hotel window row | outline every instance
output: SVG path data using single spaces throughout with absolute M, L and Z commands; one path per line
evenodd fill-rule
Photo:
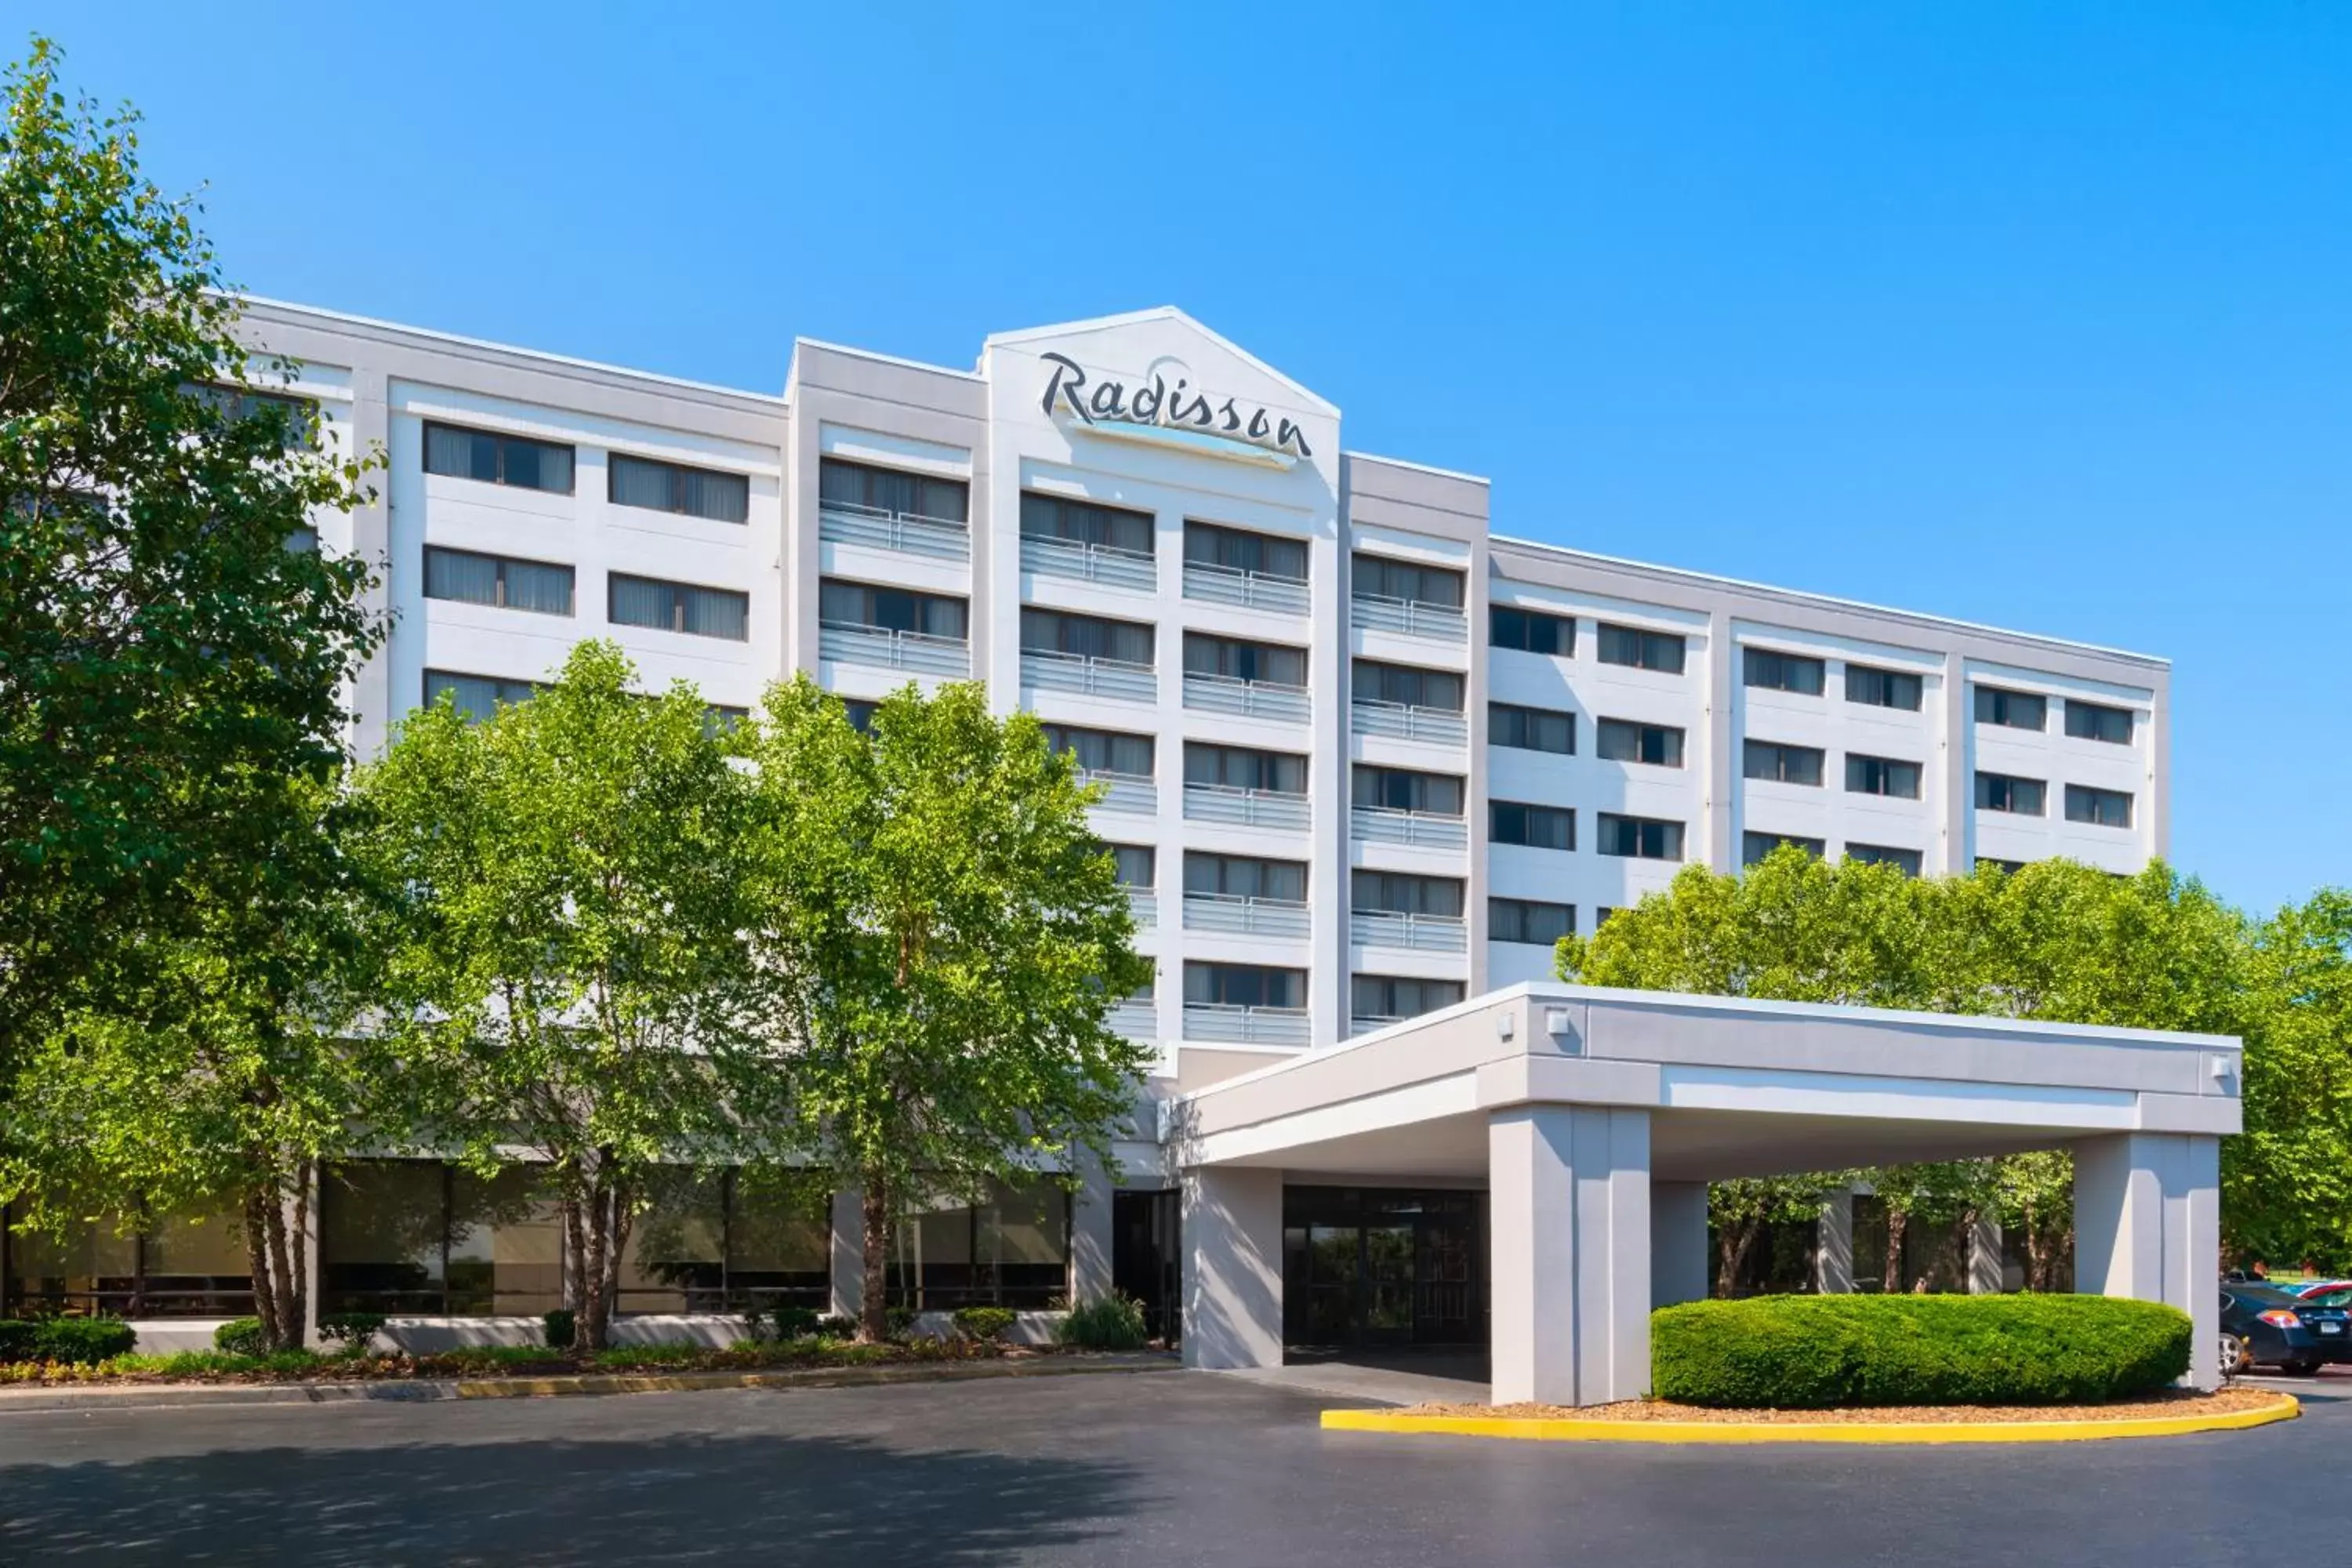
M 568 564 L 536 562 L 441 546 L 426 546 L 424 556 L 424 593 L 428 599 L 566 617 L 574 616 L 576 569 Z M 746 593 L 613 572 L 607 574 L 607 621 L 612 624 L 736 641 L 749 641 L 749 596 Z
M 501 486 L 568 495 L 574 492 L 575 448 L 571 445 L 428 421 L 424 429 L 424 467 L 426 473 Z M 748 521 L 749 479 L 745 475 L 702 468 L 614 451 L 607 461 L 607 500 L 614 505 L 739 524 Z

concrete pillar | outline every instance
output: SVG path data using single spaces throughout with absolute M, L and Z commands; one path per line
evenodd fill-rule
M 2133 1132 L 2084 1139 L 2074 1145 L 2076 1287 L 2079 1290 L 2166 1302 L 2187 1312 L 2195 1325 L 2189 1384 L 2203 1390 L 2219 1386 L 2219 1309 L 2218 1138 L 2211 1135 Z
M 1073 1196 L 1068 1300 L 1075 1305 L 1107 1298 L 1113 1292 L 1114 1217 L 1114 1186 L 1106 1172 L 1098 1165 L 1089 1161 L 1080 1190 Z
M 863 1224 L 861 1194 L 854 1189 L 834 1194 L 830 1209 L 830 1233 L 831 1313 L 854 1319 L 861 1313 L 863 1300 Z
M 303 1278 L 300 1283 L 305 1310 L 302 1343 L 314 1349 L 321 1345 L 317 1325 L 322 1311 L 320 1293 L 322 1284 L 320 1211 L 323 1190 L 322 1168 L 314 1162 L 303 1178 L 307 1189 L 299 1204 L 288 1204 L 287 1223 L 291 1226 L 299 1222 L 303 1231 Z
M 1596 1107 L 1538 1105 L 1496 1112 L 1489 1120 L 1492 1364 L 1492 1398 L 1497 1403 L 1595 1405 L 1641 1396 L 1648 1388 L 1652 1226 L 1648 1112 Z
M 1853 1259 L 1853 1193 L 1851 1187 L 1841 1187 L 1825 1196 L 1819 1213 L 1814 1264 L 1814 1289 L 1821 1294 L 1843 1294 L 1855 1292 Z
M 1185 1366 L 1204 1369 L 1269 1367 L 1282 1365 L 1284 1341 L 1283 1265 L 1283 1173 L 1277 1169 L 1197 1167 L 1183 1172 L 1181 1193 L 1182 1277 L 1182 1354 Z
M 1707 1299 L 1711 1291 L 1712 1273 L 1708 1228 L 1708 1184 L 1702 1182 L 1653 1182 L 1650 1190 L 1651 1226 L 1651 1300 L 1653 1307 Z
M 1999 1294 L 2006 1289 L 2003 1252 L 2003 1230 L 1997 1220 L 1980 1215 L 1971 1225 L 1968 1237 L 1968 1289 L 1969 1294 Z

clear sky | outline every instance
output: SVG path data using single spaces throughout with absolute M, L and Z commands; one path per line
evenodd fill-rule
M 148 167 L 170 189 L 206 184 L 207 221 L 236 282 L 258 293 L 754 389 L 780 390 L 795 334 L 967 366 L 986 332 L 1174 302 L 1339 405 L 1349 447 L 1491 475 L 1499 531 L 2168 656 L 2175 662 L 2174 860 L 2256 910 L 2352 879 L 2346 620 L 2351 611 L 2352 8 L 2319 4 L 1639 4 L 1501 6 L 1045 5 L 425 4 L 285 6 L 5 0 L 0 18 L 58 37 L 74 81 L 145 110 Z

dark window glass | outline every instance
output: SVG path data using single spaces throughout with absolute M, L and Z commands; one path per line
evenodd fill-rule
M 2045 815 L 2045 784 L 2042 781 L 1981 772 L 1976 775 L 1976 805 L 1980 809 L 2039 816 Z
M 1594 924 L 1593 928 L 1596 932 L 1614 915 L 1620 911 L 1617 908 L 1606 906 L 1597 906 L 1594 911 Z
M 853 727 L 862 733 L 871 734 L 875 716 L 879 705 L 874 700 L 843 699 L 845 716 Z
M 425 552 L 425 595 L 430 598 L 568 616 L 573 613 L 574 570 L 573 566 L 523 561 L 430 545 Z
M 425 469 L 429 473 L 556 493 L 571 493 L 573 488 L 574 449 L 571 447 L 517 437 L 428 422 L 425 426 Z
M 2041 695 L 2013 691 L 1991 687 L 1979 686 L 1974 689 L 1975 719 L 1979 722 L 2040 731 L 2046 729 L 2046 699 Z
M 2132 826 L 2133 796 L 2128 793 L 2068 784 L 2064 793 L 2064 811 L 2067 821 L 2127 829 Z
M 1825 755 L 1821 749 L 1750 739 L 1744 742 L 1743 776 L 1751 779 L 1814 786 L 1822 784 Z
M 857 511 L 912 517 L 955 523 L 968 523 L 969 488 L 965 481 L 909 473 L 831 458 L 822 458 L 819 473 L 821 503 Z
M 608 575 L 608 618 L 613 624 L 646 627 L 726 640 L 749 641 L 747 593 L 644 578 L 617 573 Z
M 1352 693 L 1354 700 L 1460 713 L 1464 710 L 1465 680 L 1462 674 L 1358 658 L 1352 661 Z
M 1534 804 L 1490 800 L 1490 841 L 1496 844 L 1514 845 L 1567 851 L 1575 849 L 1575 812 L 1571 809 Z
M 289 449 L 304 447 L 316 405 L 311 400 L 298 395 L 212 384 L 191 384 L 183 390 L 218 411 L 224 420 L 236 425 L 253 419 L 268 420 L 278 434 L 282 446 Z
M 1306 542 L 1188 520 L 1185 525 L 1185 558 L 1186 562 L 1300 583 L 1308 581 L 1308 549 Z
M 1150 736 L 1050 723 L 1043 725 L 1051 749 L 1073 753 L 1079 767 L 1090 773 L 1105 773 L 1148 779 L 1155 776 L 1155 741 Z
M 1604 718 L 1596 724 L 1597 755 L 1605 760 L 1675 768 L 1684 766 L 1685 731 L 1679 728 Z
M 438 701 L 445 693 L 450 695 L 457 713 L 469 722 L 480 722 L 492 717 L 499 707 L 526 700 L 539 689 L 534 682 L 428 669 L 424 676 L 424 701 L 428 707 Z
M 1776 849 L 1784 845 L 1792 845 L 1816 858 L 1822 858 L 1825 850 L 1824 841 L 1817 838 L 1749 831 L 1743 834 L 1743 866 L 1754 866 L 1765 859 Z
M 1303 1010 L 1306 1003 L 1307 973 L 1303 970 L 1247 964 L 1188 962 L 1184 967 L 1184 1001 L 1190 1005 L 1255 1006 Z
M 1356 806 L 1409 811 L 1459 817 L 1464 813 L 1465 783 L 1460 777 L 1360 763 L 1353 766 L 1351 803 Z
M 1922 705 L 1923 682 L 1919 675 L 1849 664 L 1845 670 L 1845 695 L 1850 702 L 1916 711 Z
M 1678 822 L 1643 818 L 1601 812 L 1596 816 L 1596 851 L 1606 856 L 1680 861 L 1683 858 L 1684 825 Z
M 1895 866 L 1907 876 L 1916 878 L 1921 874 L 1923 864 L 1922 851 L 1896 847 L 1848 843 L 1844 849 L 1844 858 L 1852 861 Z
M 1046 1307 L 1067 1294 L 1070 1244 L 1069 1194 L 1047 1181 L 1011 1184 L 991 1182 L 985 1200 L 973 1205 L 959 1194 L 940 1194 L 917 1202 L 896 1226 L 891 1247 L 887 1294 L 891 1308 L 943 1311 L 979 1304 L 1026 1310 Z
M 1576 621 L 1572 617 L 1499 605 L 1490 605 L 1490 643 L 1492 647 L 1560 657 L 1573 656 Z
M 1114 844 L 1108 846 L 1114 858 L 1118 879 L 1121 886 L 1149 889 L 1156 885 L 1156 852 L 1154 847 Z
M 1414 914 L 1459 919 L 1463 914 L 1464 885 L 1461 879 L 1359 868 L 1350 873 L 1350 908 L 1361 912 Z
M 1568 712 L 1537 709 L 1499 702 L 1489 702 L 1488 742 L 1493 745 L 1571 755 L 1575 751 L 1575 714 Z
M 1977 868 L 1989 868 L 2008 875 L 2013 875 L 2022 871 L 2028 863 L 2023 861 L 2003 859 L 1981 856 L 1976 858 L 1974 863 Z
M 1352 556 L 1350 586 L 1352 596 L 1392 599 L 1459 609 L 1465 603 L 1465 574 L 1456 570 L 1397 560 L 1360 552 Z
M 873 627 L 961 641 L 968 637 L 968 607 L 962 599 L 836 579 L 824 579 L 820 584 L 820 621 L 856 626 Z
M 1550 946 L 1575 930 L 1575 913 L 1573 905 L 1497 897 L 1489 899 L 1488 937 L 1491 942 Z
M 1020 526 L 1022 536 L 1109 548 L 1139 555 L 1154 554 L 1154 519 L 1150 514 L 1025 491 L 1021 496 Z
M 2064 731 L 2071 737 L 2128 745 L 2132 741 L 2134 719 L 2131 710 L 2087 703 L 2069 699 L 2064 705 Z
M 1308 867 L 1303 862 L 1188 850 L 1184 858 L 1184 890 L 1187 895 L 1262 899 L 1305 904 Z
M 1846 789 L 1851 792 L 1909 799 L 1920 798 L 1922 765 L 1911 762 L 1849 753 L 1846 762 Z
M 1825 661 L 1814 658 L 1754 647 L 1744 649 L 1744 681 L 1748 687 L 1782 690 L 1805 695 L 1821 695 L 1824 689 Z
M 1021 636 L 1024 651 L 1060 653 L 1078 657 L 1107 659 L 1146 668 L 1155 666 L 1155 627 L 1146 625 L 1025 606 L 1021 610 Z
M 1189 741 L 1184 749 L 1186 784 L 1265 791 L 1298 796 L 1306 794 L 1307 758 L 1300 755 Z
M 1464 1001 L 1465 987 L 1462 982 L 1358 973 L 1351 977 L 1351 1016 L 1360 1019 L 1404 1019 L 1419 1016 Z
M 1597 652 L 1600 662 L 1675 674 L 1685 672 L 1687 639 L 1677 634 L 1666 634 L 1601 623 L 1597 628 Z
M 1210 675 L 1305 689 L 1307 679 L 1307 650 L 1295 647 L 1243 640 L 1188 630 L 1184 635 L 1183 650 L 1185 673 Z
M 613 453 L 608 459 L 608 499 L 614 504 L 681 514 L 726 522 L 743 523 L 748 519 L 748 477 Z

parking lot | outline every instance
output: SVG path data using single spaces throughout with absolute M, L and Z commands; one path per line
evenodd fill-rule
M 251 1406 L 0 1415 L 0 1563 L 626 1564 L 638 1563 L 1265 1564 L 1363 1568 L 1417 1563 L 2242 1564 L 2256 1542 L 2265 1561 L 2338 1561 L 2352 1532 L 2352 1499 L 2340 1479 L 2352 1427 L 2352 1375 L 2295 1381 L 2305 1419 L 2252 1432 L 2153 1441 L 1979 1448 L 1661 1448 L 1324 1434 L 1314 1420 L 1326 1397 L 1208 1374 L 1168 1373 L 897 1387 L 662 1394 L 596 1399 Z

